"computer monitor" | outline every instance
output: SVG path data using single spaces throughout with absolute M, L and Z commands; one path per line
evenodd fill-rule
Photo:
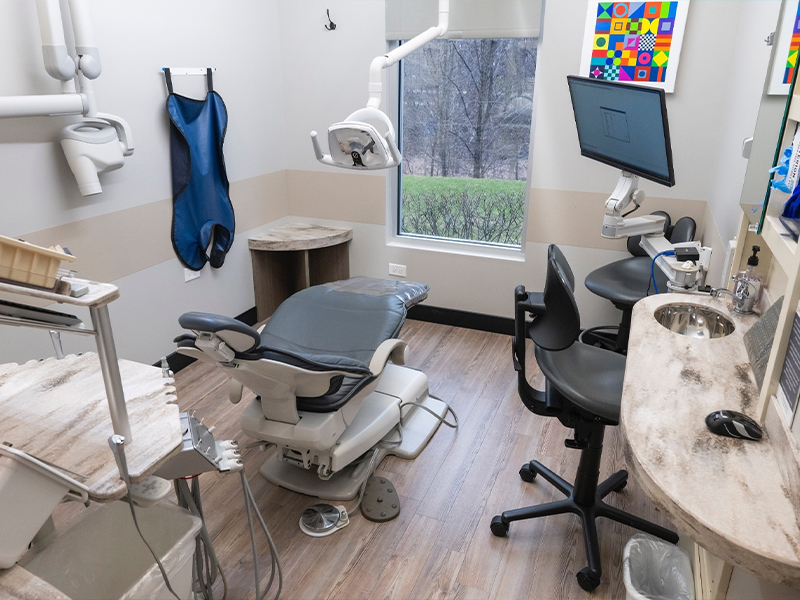
M 567 76 L 582 155 L 670 187 L 675 184 L 667 114 L 664 90 L 636 85 L 572 76 Z

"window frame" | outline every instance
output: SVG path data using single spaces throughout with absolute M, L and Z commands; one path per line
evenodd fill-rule
M 417 234 L 400 233 L 400 225 L 402 164 L 390 170 L 386 180 L 386 220 L 387 246 L 391 246 L 439 252 L 485 257 L 524 262 L 526 249 L 531 187 L 531 169 L 535 137 L 536 115 L 538 92 L 535 84 L 532 99 L 532 113 L 528 160 L 528 172 L 525 183 L 522 232 L 520 246 L 515 246 L 498 243 L 435 237 Z M 398 146 L 402 155 L 403 149 L 403 116 L 402 105 L 404 60 L 400 60 L 396 74 L 390 74 L 386 92 L 386 111 L 395 123 Z M 387 41 L 387 51 L 397 48 L 402 42 L 397 41 Z M 536 38 L 537 56 L 537 70 L 538 72 L 541 35 Z

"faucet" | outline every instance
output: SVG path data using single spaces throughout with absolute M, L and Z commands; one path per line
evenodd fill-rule
M 755 287 L 749 282 L 741 280 L 737 280 L 735 287 L 735 291 L 731 291 L 725 288 L 712 288 L 710 293 L 712 297 L 718 298 L 723 295 L 728 295 L 732 298 L 734 311 L 743 314 L 748 314 L 753 312 L 756 296 L 755 291 Z

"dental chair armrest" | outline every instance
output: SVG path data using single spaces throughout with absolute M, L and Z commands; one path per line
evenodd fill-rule
M 197 338 L 196 334 L 190 333 L 184 333 L 174 338 L 173 342 L 181 346 L 186 346 L 193 345 Z
M 381 374 L 386 364 L 390 358 L 394 364 L 400 365 L 404 365 L 408 357 L 408 350 L 406 341 L 395 339 L 388 339 L 381 343 L 381 345 L 377 348 L 370 361 L 369 368 L 373 376 L 377 376 Z

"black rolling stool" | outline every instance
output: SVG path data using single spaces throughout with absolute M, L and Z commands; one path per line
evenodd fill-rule
M 578 514 L 582 522 L 588 566 L 577 574 L 578 583 L 584 590 L 591 591 L 599 585 L 601 574 L 600 552 L 595 519 L 604 517 L 641 530 L 673 543 L 679 541 L 676 533 L 603 503 L 604 497 L 625 487 L 629 473 L 623 469 L 598 484 L 605 425 L 618 425 L 626 358 L 621 354 L 575 341 L 580 331 L 579 312 L 573 295 L 574 277 L 566 260 L 557 246 L 549 245 L 548 266 L 544 293 L 529 293 L 521 285 L 515 289 L 515 336 L 512 342 L 513 361 L 518 378 L 518 390 L 522 401 L 529 410 L 539 415 L 558 418 L 563 425 L 574 430 L 574 438 L 565 440 L 566 447 L 582 450 L 574 486 L 535 460 L 521 467 L 520 477 L 531 483 L 538 474 L 564 494 L 566 499 L 535 506 L 505 511 L 491 520 L 492 534 L 502 537 L 508 533 L 510 522 L 566 513 Z M 525 371 L 525 348 L 526 336 L 534 340 L 536 359 L 546 379 L 545 392 L 533 389 L 527 381 Z M 533 322 L 526 322 L 526 312 L 533 315 Z
M 593 271 L 585 278 L 585 286 L 595 294 L 611 301 L 623 314 L 616 336 L 610 347 L 618 352 L 625 352 L 627 349 L 633 305 L 648 295 L 648 289 L 653 290 L 650 280 L 651 276 L 651 259 L 639 244 L 640 236 L 634 236 L 627 239 L 627 249 L 633 256 L 609 264 Z M 676 222 L 674 226 L 670 226 L 670 216 L 662 211 L 656 211 L 651 214 L 666 217 L 664 235 L 672 244 L 693 241 L 696 230 L 696 222 L 690 217 L 683 217 Z M 654 272 L 658 291 L 662 292 L 667 290 L 667 278 L 661 270 L 656 268 Z

